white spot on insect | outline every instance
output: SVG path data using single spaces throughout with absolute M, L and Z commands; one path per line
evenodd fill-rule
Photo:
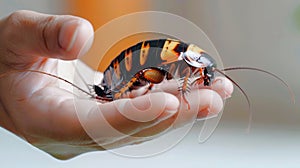
M 181 57 L 186 61 L 189 65 L 194 67 L 201 68 L 205 67 L 210 63 L 208 59 L 204 57 L 203 56 L 202 58 L 200 53 L 197 53 L 189 50 L 185 52 L 184 52 Z
M 181 52 L 180 53 L 180 54 L 178 58 L 178 60 L 183 60 L 183 54 L 185 53 Z

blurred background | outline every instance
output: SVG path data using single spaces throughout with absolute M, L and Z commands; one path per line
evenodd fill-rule
M 300 113 L 299 109 L 300 83 L 297 75 L 300 62 L 300 0 L 294 0 L 277 1 L 271 0 L 244 0 L 240 1 L 232 0 L 188 0 L 184 1 L 180 0 L 124 1 L 120 0 L 102 1 L 92 0 L 88 1 L 80 0 L 69 1 L 53 0 L 0 0 L 0 17 L 6 16 L 15 10 L 24 9 L 53 14 L 71 14 L 83 17 L 91 21 L 95 30 L 116 17 L 133 12 L 149 10 L 169 12 L 183 17 L 193 22 L 205 32 L 218 50 L 225 67 L 234 66 L 245 66 L 258 67 L 272 72 L 283 78 L 294 90 L 296 97 L 296 104 L 292 104 L 287 90 L 280 82 L 269 76 L 258 72 L 238 71 L 229 73 L 248 94 L 252 102 L 253 118 L 251 129 L 248 134 L 246 130 L 249 117 L 246 100 L 237 89 L 233 96 L 226 103 L 222 118 L 217 128 L 211 137 L 204 144 L 199 144 L 197 140 L 199 132 L 196 125 L 192 130 L 178 145 L 166 152 L 152 157 L 139 159 L 122 157 L 108 152 L 95 152 L 82 155 L 68 161 L 59 161 L 29 145 L 4 129 L 0 129 L 0 163 L 1 167 L 56 167 L 94 167 L 109 166 L 153 167 L 152 163 L 159 167 L 194 167 L 198 166 L 207 167 L 295 167 L 299 166 L 300 146 Z

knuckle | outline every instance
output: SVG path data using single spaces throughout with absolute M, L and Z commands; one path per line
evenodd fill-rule
M 20 11 L 16 11 L 12 13 L 8 16 L 6 20 L 7 24 L 7 25 L 12 26 L 18 26 L 25 22 L 25 19 L 24 19 L 26 15 L 26 13 L 29 11 L 23 10 L 18 10 Z
M 5 39 L 12 39 L 17 38 L 18 34 L 19 34 L 20 30 L 26 29 L 26 27 L 34 25 L 33 24 L 33 19 L 28 19 L 28 17 L 27 17 L 30 12 L 30 11 L 23 10 L 19 10 L 12 13 L 4 20 L 4 23 L 1 30 L 1 34 L 4 38 Z
M 12 13 L 3 20 L 3 24 L 1 24 L 0 33 L 2 38 L 0 39 L 7 39 L 5 40 L 14 39 L 18 37 L 18 33 L 21 28 L 22 30 L 22 24 L 24 16 L 24 11 L 17 11 Z M 9 41 L 1 41 L 1 43 L 3 43 L 7 45 L 9 44 Z

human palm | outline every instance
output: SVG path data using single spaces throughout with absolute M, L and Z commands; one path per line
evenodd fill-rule
M 192 110 L 187 114 L 186 105 L 180 101 L 180 95 L 177 90 L 177 86 L 170 83 L 159 88 L 165 92 L 155 92 L 130 99 L 126 98 L 103 104 L 91 99 L 85 99 L 79 98 L 72 93 L 59 87 L 60 80 L 43 74 L 23 70 L 28 69 L 41 71 L 57 75 L 58 67 L 58 59 L 73 60 L 77 58 L 82 47 L 93 34 L 93 30 L 89 22 L 80 18 L 69 16 L 53 16 L 27 11 L 18 11 L 0 21 L 0 70 L 1 74 L 0 83 L 0 125 L 41 149 L 59 158 L 69 158 L 88 151 L 109 149 L 131 144 L 144 142 L 155 137 L 168 128 L 181 126 L 192 121 L 197 117 L 205 117 L 210 114 L 217 114 L 223 107 L 223 99 L 229 97 L 233 91 L 231 83 L 227 79 L 218 78 L 211 88 L 194 88 L 191 93 L 187 95 Z

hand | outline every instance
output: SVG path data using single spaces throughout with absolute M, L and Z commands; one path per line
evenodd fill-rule
M 153 138 L 167 128 L 180 126 L 194 120 L 195 116 L 204 117 L 210 114 L 217 114 L 223 107 L 223 99 L 231 95 L 233 88 L 231 82 L 221 77 L 213 84 L 212 89 L 202 88 L 195 88 L 187 97 L 191 103 L 191 108 L 196 110 L 186 113 L 186 107 L 177 97 L 177 87 L 160 87 L 166 92 L 156 92 L 130 99 L 123 99 L 103 104 L 98 103 L 90 99 L 78 99 L 71 93 L 58 87 L 58 80 L 48 76 L 32 72 L 24 71 L 0 76 L 0 125 L 10 131 L 23 138 L 30 143 L 56 157 L 63 159 L 69 158 L 85 152 L 96 150 L 103 150 L 146 141 Z M 56 16 L 27 11 L 17 11 L 0 21 L 0 74 L 16 70 L 32 69 L 56 74 L 58 60 L 73 60 L 78 57 L 81 49 L 88 39 L 93 37 L 93 30 L 91 24 L 84 19 L 72 16 Z M 155 106 L 150 105 L 154 102 Z

